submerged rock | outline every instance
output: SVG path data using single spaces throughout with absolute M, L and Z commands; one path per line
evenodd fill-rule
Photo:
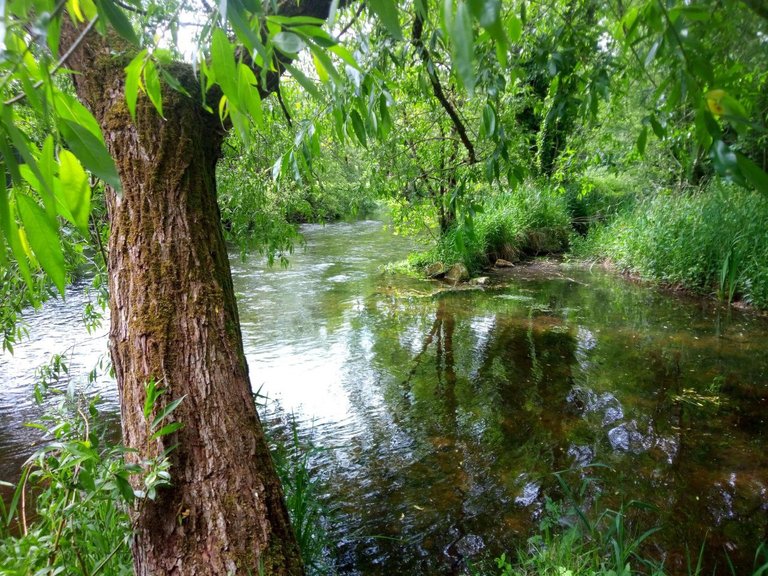
M 489 277 L 483 277 L 485 276 L 481 277 L 472 278 L 469 283 L 472 285 L 476 285 L 480 286 L 487 285 L 489 282 Z

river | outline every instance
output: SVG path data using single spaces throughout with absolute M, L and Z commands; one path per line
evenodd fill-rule
M 335 558 L 342 574 L 457 574 L 469 560 L 496 555 L 524 544 L 555 501 L 565 507 L 574 500 L 589 513 L 638 500 L 657 508 L 653 513 L 629 507 L 628 527 L 639 532 L 658 524 L 662 529 L 647 546 L 672 572 L 684 570 L 686 554 L 695 557 L 703 545 L 708 563 L 722 568 L 726 551 L 740 574 L 748 571 L 759 543 L 768 538 L 768 444 L 765 421 L 768 410 L 768 324 L 764 318 L 666 294 L 596 269 L 547 265 L 517 268 L 500 284 L 469 290 L 448 290 L 441 284 L 383 274 L 382 265 L 402 258 L 413 245 L 373 221 L 302 228 L 307 246 L 294 252 L 288 268 L 268 268 L 261 257 L 231 257 L 245 346 L 254 388 L 269 399 L 263 417 L 277 434 L 295 419 L 301 437 L 319 447 L 311 463 L 323 481 Z M 52 353 L 71 348 L 68 382 L 80 386 L 106 346 L 104 332 L 87 334 L 80 320 L 85 293 L 75 286 L 65 302 L 54 301 L 26 317 L 31 337 L 0 360 L 0 480 L 12 479 L 38 436 L 21 424 L 40 414 L 31 397 L 35 368 Z M 109 377 L 100 376 L 92 387 L 103 397 L 102 411 L 116 412 L 115 388 Z M 582 494 L 569 499 L 554 471 L 573 492 Z

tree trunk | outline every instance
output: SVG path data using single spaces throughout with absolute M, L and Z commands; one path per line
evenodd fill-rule
M 122 181 L 122 195 L 106 192 L 111 226 L 108 262 L 111 319 L 110 347 L 121 403 L 123 437 L 138 463 L 171 448 L 171 486 L 159 490 L 155 501 L 144 500 L 132 514 L 135 530 L 133 549 L 136 575 L 304 574 L 301 558 L 251 392 L 230 271 L 216 198 L 215 167 L 224 133 L 218 118 L 203 111 L 198 83 L 190 67 L 179 65 L 171 70 L 191 94 L 190 98 L 165 89 L 162 102 L 166 118 L 162 120 L 146 99 L 140 99 L 135 124 L 130 118 L 123 98 L 124 61 L 106 56 L 106 44 L 96 36 L 70 59 L 69 66 L 83 73 L 75 79 L 77 91 L 97 117 Z M 153 379 L 166 390 L 155 409 L 155 415 L 172 400 L 185 398 L 171 418 L 183 424 L 183 429 L 159 440 L 150 441 L 149 422 L 144 418 L 145 384 Z M 64 37 L 72 31 L 65 26 Z

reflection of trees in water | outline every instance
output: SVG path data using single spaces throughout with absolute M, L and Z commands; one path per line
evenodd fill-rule
M 565 299 L 554 298 L 546 308 L 528 305 L 528 315 L 518 309 L 483 312 L 469 306 L 467 296 L 452 294 L 439 297 L 431 309 L 419 303 L 415 312 L 397 301 L 369 303 L 363 324 L 372 342 L 372 377 L 378 383 L 374 393 L 352 395 L 356 412 L 366 421 L 367 433 L 356 439 L 350 451 L 354 473 L 341 473 L 350 504 L 344 509 L 344 526 L 358 526 L 362 538 L 341 547 L 364 573 L 380 574 L 378 561 L 388 566 L 387 572 L 455 573 L 462 559 L 484 545 L 490 553 L 500 553 L 529 535 L 545 495 L 562 498 L 551 472 L 599 461 L 610 467 L 589 470 L 602 506 L 617 506 L 634 498 L 658 505 L 661 513 L 629 520 L 644 530 L 661 518 L 665 527 L 656 540 L 667 552 L 670 568 L 686 545 L 695 555 L 710 529 L 713 559 L 725 542 L 746 542 L 731 556 L 748 558 L 765 532 L 766 495 L 758 495 L 759 471 L 766 469 L 762 437 L 746 431 L 754 425 L 756 411 L 733 406 L 699 407 L 679 399 L 691 385 L 695 357 L 684 342 L 667 340 L 632 329 L 612 330 L 603 306 L 598 322 L 588 315 L 574 319 L 563 311 Z M 758 455 L 746 464 L 728 450 L 741 442 L 753 437 Z M 737 470 L 735 481 L 723 470 Z M 577 483 L 585 474 L 572 476 Z M 373 538 L 377 534 L 396 540 Z
M 564 458 L 563 419 L 553 415 L 549 403 L 563 404 L 574 350 L 573 339 L 556 318 L 483 318 L 482 327 L 468 312 L 461 298 L 438 298 L 431 321 L 420 321 L 421 334 L 409 340 L 396 337 L 413 328 L 398 322 L 398 335 L 382 329 L 373 362 L 384 373 L 382 394 L 386 401 L 385 410 L 370 410 L 362 396 L 356 406 L 367 420 L 368 436 L 357 440 L 352 452 L 357 470 L 347 489 L 356 492 L 352 497 L 365 503 L 347 507 L 344 524 L 364 527 L 360 530 L 406 540 L 401 542 L 371 538 L 349 544 L 360 566 L 360 557 L 385 558 L 388 572 L 400 568 L 413 574 L 414 566 L 421 566 L 423 573 L 457 573 L 464 559 L 487 546 L 496 554 L 508 549 L 510 533 L 527 527 L 530 513 L 514 503 L 521 489 L 518 470 L 532 470 L 543 474 Z M 509 459 L 526 461 L 508 471 L 505 467 Z M 375 567 L 364 567 L 366 573 L 376 573 Z

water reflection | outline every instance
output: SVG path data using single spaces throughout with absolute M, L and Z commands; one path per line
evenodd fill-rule
M 663 295 L 595 271 L 519 269 L 504 287 L 448 292 L 438 284 L 384 275 L 379 266 L 404 256 L 411 244 L 386 232 L 377 221 L 306 228 L 307 248 L 295 253 L 288 268 L 267 268 L 259 258 L 232 259 L 245 345 L 254 386 L 271 399 L 266 419 L 277 430 L 294 414 L 304 437 L 327 449 L 313 463 L 326 480 L 328 504 L 335 510 L 330 526 L 342 574 L 460 574 L 468 558 L 497 554 L 525 541 L 540 520 L 546 499 L 562 500 L 565 495 L 551 472 L 577 467 L 582 471 L 564 475 L 574 483 L 591 478 L 583 506 L 614 506 L 636 499 L 658 506 L 660 515 L 631 518 L 637 525 L 660 518 L 663 525 L 649 549 L 666 559 L 666 567 L 683 571 L 686 547 L 695 554 L 706 540 L 707 559 L 721 562 L 726 549 L 740 574 L 746 572 L 757 544 L 768 537 L 768 455 L 764 424 L 768 406 L 768 322 Z M 4 387 L 0 392 L 0 439 L 16 433 L 24 414 L 19 394 L 30 386 L 21 366 L 12 372 L 12 362 L 35 366 L 43 351 L 32 348 L 26 357 L 0 358 Z M 45 318 L 33 328 L 49 338 L 46 353 L 64 343 L 63 328 L 46 329 L 53 321 Z M 74 328 L 77 308 L 51 312 Z M 23 452 L 27 447 L 11 438 L 1 448 Z

